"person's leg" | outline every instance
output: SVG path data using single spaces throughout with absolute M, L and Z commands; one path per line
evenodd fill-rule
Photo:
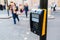
M 13 21 L 14 19 L 14 24 L 16 24 L 16 19 L 14 17 Z
M 55 10 L 56 12 L 56 7 L 54 8 Z
M 15 25 L 16 23 L 16 18 L 15 14 L 13 14 L 13 19 Z
M 16 15 L 17 20 L 20 21 L 18 15 Z
M 25 11 L 26 16 L 27 18 L 27 11 Z
M 54 12 L 54 8 L 53 6 L 53 10 Z
M 54 10 L 55 12 L 55 8 L 54 6 Z
M 55 12 L 55 8 L 54 6 L 54 10 Z

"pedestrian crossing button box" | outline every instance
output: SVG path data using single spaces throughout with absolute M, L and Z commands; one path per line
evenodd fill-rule
M 32 9 L 30 13 L 30 27 L 32 32 L 38 35 L 40 35 L 41 30 L 42 28 L 42 24 L 43 20 L 44 10 L 40 9 Z

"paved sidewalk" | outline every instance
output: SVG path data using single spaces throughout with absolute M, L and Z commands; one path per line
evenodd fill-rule
M 9 17 L 7 11 L 8 10 L 3 10 L 2 12 L 0 9 L 0 19 L 8 19 L 12 17 L 12 14 L 9 10 Z M 21 16 L 25 17 L 25 12 L 21 13 L 18 13 L 21 18 Z M 30 16 L 29 13 L 30 15 L 30 10 L 28 13 L 28 16 Z
M 21 21 L 16 23 L 18 24 L 14 25 L 13 23 L 13 19 L 12 18 L 8 19 L 0 19 L 0 40 L 39 40 L 39 36 L 35 34 L 33 34 L 30 30 L 30 26 L 29 17 L 27 18 L 26 19 L 25 15 L 21 16 L 23 15 L 19 16 L 20 20 Z
M 7 11 L 8 10 L 3 10 L 2 12 L 0 9 L 0 19 L 8 19 L 12 17 L 11 13 L 9 13 L 9 17 Z
M 30 22 L 29 17 L 27 18 L 26 19 L 25 14 L 22 14 L 18 17 L 20 18 L 20 22 L 16 22 L 18 23 L 15 25 L 13 23 L 13 19 L 12 18 L 8 19 L 0 19 L 0 40 L 39 40 L 39 36 L 35 34 L 33 34 L 30 30 Z M 52 15 L 56 18 L 54 19 L 48 19 L 47 28 L 47 40 L 60 40 L 60 12 L 58 11 L 54 12 L 52 12 Z
M 33 34 L 30 30 L 30 24 L 29 15 L 28 13 L 28 17 L 27 19 L 24 13 L 20 14 L 22 15 L 19 15 L 20 22 L 18 22 L 18 20 L 16 25 L 13 24 L 13 19 L 12 18 L 8 19 L 0 19 L 0 36 L 0 40 L 39 40 L 39 36 L 35 34 Z M 6 18 L 5 17 L 7 18 L 8 16 L 6 11 L 0 11 L 0 13 L 3 13 L 1 14 L 0 14 L 0 18 L 2 17 Z
M 58 11 L 52 13 L 52 15 L 56 18 L 54 19 L 49 19 L 47 25 L 47 40 L 60 40 L 60 12 Z

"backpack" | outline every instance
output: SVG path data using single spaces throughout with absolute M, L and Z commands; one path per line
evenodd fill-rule
M 16 11 L 18 11 L 18 6 L 16 6 Z

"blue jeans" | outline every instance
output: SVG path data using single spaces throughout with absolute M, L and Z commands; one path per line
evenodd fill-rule
M 19 20 L 18 15 L 13 13 L 12 16 L 13 14 L 13 19 L 15 25 L 16 23 L 16 17 L 19 22 Z

